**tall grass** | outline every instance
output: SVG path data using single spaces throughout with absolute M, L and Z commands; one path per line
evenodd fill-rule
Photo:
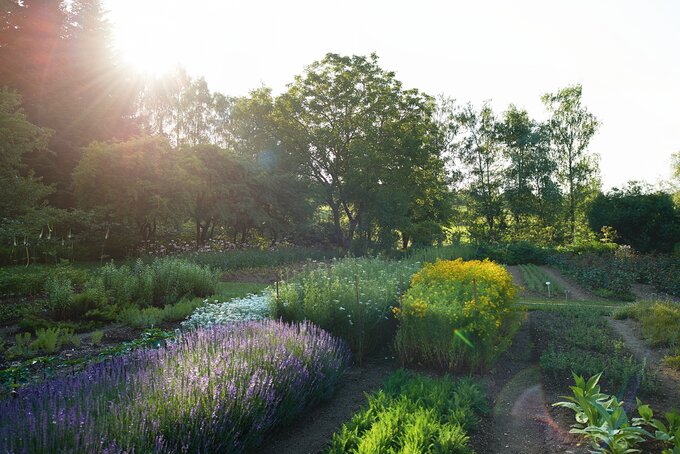
M 407 287 L 411 275 L 420 267 L 415 263 L 387 261 L 375 258 L 349 258 L 335 261 L 331 264 L 305 270 L 289 281 L 281 283 L 278 293 L 273 295 L 274 306 L 273 315 L 289 321 L 309 320 L 347 341 L 359 363 L 369 353 L 382 347 L 392 336 L 394 329 L 394 320 L 391 310 L 398 304 L 400 287 Z

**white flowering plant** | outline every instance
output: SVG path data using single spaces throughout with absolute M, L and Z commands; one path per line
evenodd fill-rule
M 182 329 L 195 329 L 199 327 L 206 327 L 243 321 L 262 320 L 270 317 L 271 297 L 270 292 L 265 292 L 261 294 L 251 294 L 241 298 L 236 298 L 228 301 L 222 302 L 218 300 L 211 301 L 205 300 L 204 305 L 196 309 L 193 314 L 181 323 Z

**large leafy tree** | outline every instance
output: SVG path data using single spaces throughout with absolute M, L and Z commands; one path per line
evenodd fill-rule
M 81 149 L 92 141 L 128 137 L 135 129 L 130 119 L 136 94 L 136 82 L 125 73 L 112 48 L 108 25 L 103 16 L 100 0 L 78 0 L 66 1 L 44 0 L 11 1 L 3 3 L 0 24 L 0 85 L 6 85 L 19 91 L 23 96 L 28 119 L 36 125 L 54 130 L 48 145 L 52 153 L 28 154 L 24 159 L 47 182 L 56 184 L 56 191 L 49 199 L 60 207 L 73 206 L 70 177 L 80 157 Z
M 74 188 L 79 207 L 95 212 L 104 223 L 125 222 L 135 231 L 140 239 L 147 240 L 154 236 L 161 222 L 176 218 L 181 194 L 174 152 L 166 141 L 159 137 L 141 137 L 122 142 L 94 142 L 84 150 L 83 156 L 74 172 Z
M 569 228 L 569 237 L 573 243 L 576 237 L 577 219 L 583 214 L 584 204 L 596 183 L 598 167 L 596 157 L 588 152 L 588 147 L 599 126 L 598 120 L 582 103 L 582 85 L 574 85 L 560 90 L 555 93 L 545 94 L 542 99 L 550 114 L 549 126 L 551 145 L 557 154 L 559 166 L 558 170 L 560 179 L 567 197 L 566 209 Z
M 500 136 L 499 123 L 490 106 L 486 104 L 478 111 L 471 105 L 465 106 L 456 117 L 459 125 L 457 147 L 459 159 L 466 172 L 465 192 L 468 202 L 468 215 L 470 227 L 470 233 L 485 240 L 495 240 L 499 238 L 499 230 L 504 223 L 503 214 L 503 200 L 502 193 L 504 164 Z M 482 219 L 481 225 L 477 225 L 477 217 Z
M 504 186 L 503 191 L 506 204 L 513 218 L 514 238 L 537 239 L 535 235 L 542 235 L 542 240 L 555 240 L 554 225 L 561 207 L 561 196 L 557 179 L 557 160 L 554 152 L 550 147 L 547 125 L 539 123 L 529 117 L 528 112 L 511 105 L 505 113 L 499 126 L 499 138 L 502 142 L 504 155 L 507 161 L 507 165 L 504 170 Z
M 53 189 L 44 185 L 23 162 L 24 155 L 33 152 L 45 152 L 51 131 L 37 126 L 28 121 L 21 107 L 21 96 L 14 91 L 0 88 L 0 195 L 0 235 L 7 236 L 27 235 L 37 225 L 44 224 L 44 199 Z
M 304 74 L 296 77 L 286 93 L 277 98 L 276 113 L 280 136 L 286 149 L 299 165 L 301 174 L 319 187 L 322 198 L 331 213 L 336 244 L 346 248 L 350 247 L 360 226 L 365 226 L 365 231 L 374 223 L 376 206 L 387 202 L 381 195 L 392 193 L 403 202 L 404 179 L 395 184 L 394 175 L 403 175 L 408 166 L 428 166 L 434 152 L 433 148 L 424 145 L 426 132 L 415 125 L 420 122 L 431 123 L 432 104 L 429 98 L 414 90 L 405 90 L 393 73 L 382 69 L 375 54 L 368 56 L 343 56 L 328 53 L 325 58 L 308 66 Z M 407 203 L 395 203 L 392 208 L 396 211 L 406 212 L 409 208 Z

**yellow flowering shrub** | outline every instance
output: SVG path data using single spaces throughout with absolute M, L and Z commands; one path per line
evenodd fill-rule
M 402 307 L 393 313 L 401 321 L 395 341 L 397 350 L 403 362 L 407 365 L 433 367 L 446 370 L 478 370 L 488 368 L 501 352 L 507 349 L 521 319 L 521 313 L 516 304 L 516 292 L 510 273 L 502 266 L 488 260 L 465 261 L 459 259 L 428 264 L 412 277 L 411 287 L 404 296 Z

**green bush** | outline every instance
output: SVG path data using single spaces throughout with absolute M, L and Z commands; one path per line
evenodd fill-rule
M 366 355 L 384 345 L 391 338 L 394 328 L 394 320 L 390 310 L 398 304 L 400 285 L 406 286 L 412 274 L 419 265 L 407 263 L 365 258 L 350 258 L 334 261 L 331 265 L 308 269 L 298 274 L 291 280 L 280 284 L 278 298 L 274 295 L 273 318 L 282 318 L 287 321 L 301 321 L 307 319 L 324 329 L 347 341 L 357 361 L 361 362 Z
M 444 246 L 413 249 L 407 253 L 403 259 L 413 263 L 433 263 L 439 260 L 453 260 L 460 258 L 467 260 L 474 258 L 477 254 L 476 248 L 468 244 L 455 244 Z
M 489 261 L 440 261 L 434 264 L 426 264 L 421 271 L 413 276 L 411 287 L 405 295 L 401 309 L 396 309 L 400 322 L 395 341 L 396 349 L 403 363 L 415 366 L 424 366 L 453 371 L 461 369 L 480 370 L 489 367 L 500 353 L 507 349 L 522 317 L 522 313 L 516 304 L 515 291 L 510 274 L 501 266 Z
M 45 285 L 45 289 L 47 293 L 49 306 L 56 319 L 63 320 L 69 318 L 70 309 L 73 302 L 74 293 L 71 281 L 67 279 L 66 280 L 62 280 L 50 277 Z
M 82 287 L 88 279 L 89 274 L 86 270 L 73 267 L 69 265 L 32 265 L 28 267 L 18 266 L 0 267 L 0 296 L 25 296 L 36 295 L 44 292 L 46 284 L 51 280 L 62 281 L 70 280 L 75 287 Z
M 467 431 L 477 426 L 479 415 L 486 411 L 486 396 L 478 384 L 471 380 L 454 380 L 448 377 L 432 378 L 399 370 L 388 379 L 385 388 L 369 396 L 368 407 L 354 415 L 333 437 L 325 452 L 329 454 L 355 452 L 373 453 L 394 452 L 417 453 L 471 453 Z
M 104 334 L 102 331 L 98 330 L 91 333 L 91 343 L 95 346 L 97 346 L 101 344 Z

